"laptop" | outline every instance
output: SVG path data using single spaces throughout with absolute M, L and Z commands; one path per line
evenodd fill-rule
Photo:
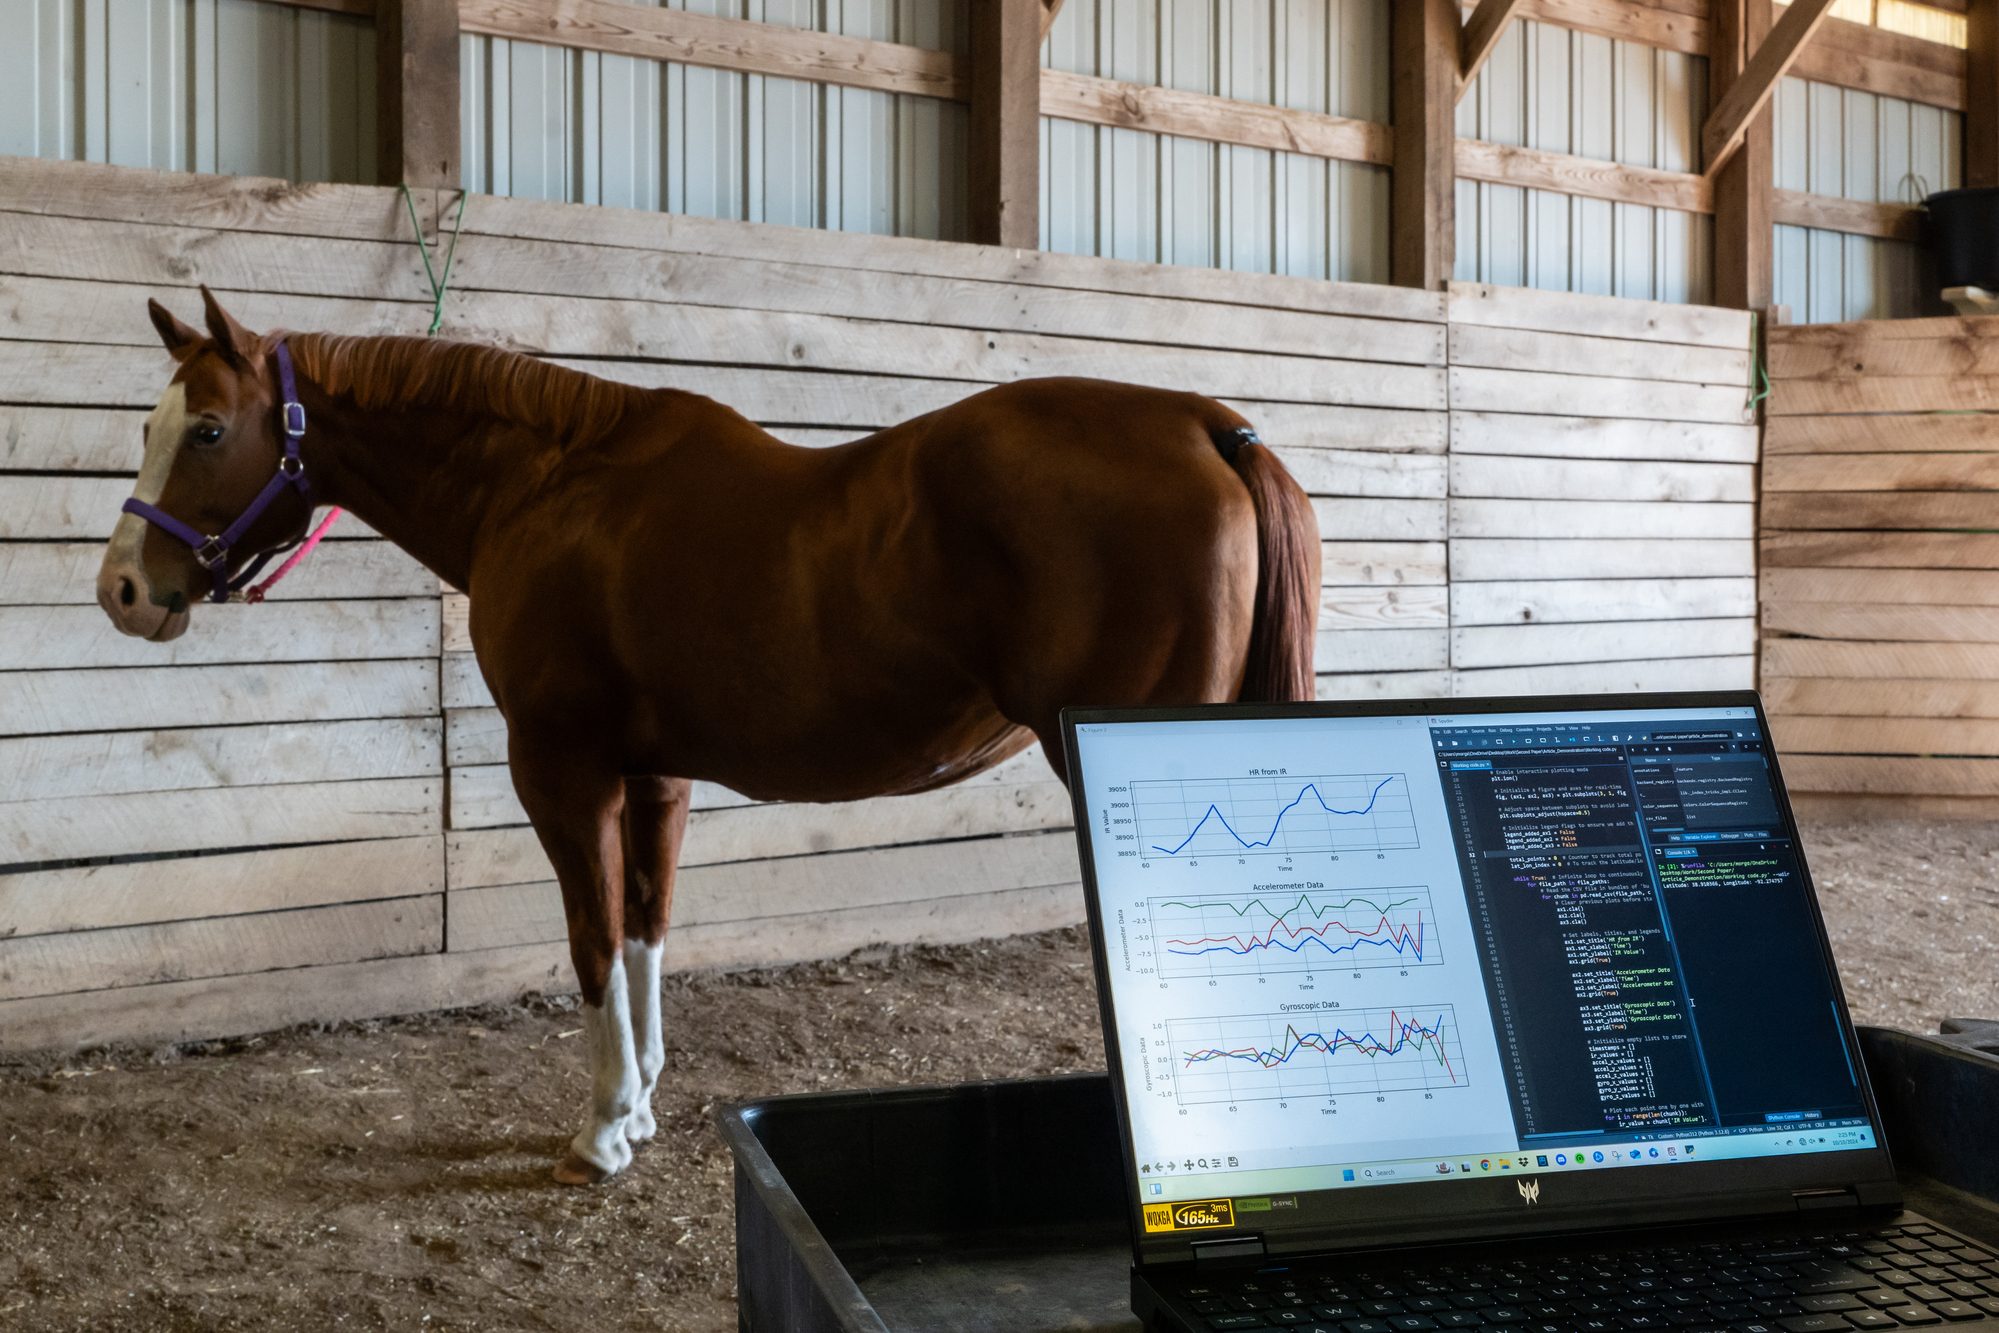
M 1784 1333 L 1875 1328 L 1999 1325 L 1999 1263 L 1990 1249 L 1904 1210 L 1759 700 L 1753 692 L 1068 710 L 1064 727 L 1110 1071 L 1120 1120 L 1133 1242 L 1132 1307 L 1149 1330 L 1283 1329 L 1349 1333 L 1488 1327 L 1547 1333 L 1639 1329 Z

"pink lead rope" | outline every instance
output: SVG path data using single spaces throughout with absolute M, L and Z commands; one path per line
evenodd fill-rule
M 268 591 L 287 575 L 309 555 L 343 512 L 339 507 L 331 507 L 327 515 L 301 544 L 269 577 L 236 595 L 235 599 L 245 604 L 254 605 L 263 602 Z

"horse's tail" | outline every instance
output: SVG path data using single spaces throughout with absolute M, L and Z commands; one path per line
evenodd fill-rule
M 1247 488 L 1256 513 L 1258 540 L 1258 575 L 1247 661 L 1238 699 L 1244 702 L 1288 702 L 1315 698 L 1314 661 L 1321 564 L 1320 535 L 1309 497 L 1269 447 L 1246 424 L 1215 428 L 1211 438 Z

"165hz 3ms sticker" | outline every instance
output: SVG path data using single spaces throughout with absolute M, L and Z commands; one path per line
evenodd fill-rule
M 1227 1198 L 1166 1204 L 1147 1204 L 1143 1209 L 1144 1227 L 1147 1233 L 1197 1229 L 1224 1228 L 1235 1226 L 1233 1202 Z

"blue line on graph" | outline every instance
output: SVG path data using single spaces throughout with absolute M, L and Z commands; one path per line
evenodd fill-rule
M 1326 804 L 1315 783 L 1307 783 L 1293 800 L 1278 812 L 1270 834 L 1265 839 L 1253 841 L 1246 840 L 1232 827 L 1214 804 L 1210 804 L 1201 819 L 1181 842 L 1171 849 L 1155 844 L 1152 849 L 1169 856 L 1176 856 L 1197 836 L 1210 817 L 1216 819 L 1244 849 L 1267 847 L 1274 841 L 1284 816 L 1303 801 L 1306 792 L 1310 792 L 1328 814 L 1358 816 L 1370 813 L 1381 790 L 1395 779 L 1391 774 L 1374 787 L 1365 806 L 1357 810 L 1334 809 Z

